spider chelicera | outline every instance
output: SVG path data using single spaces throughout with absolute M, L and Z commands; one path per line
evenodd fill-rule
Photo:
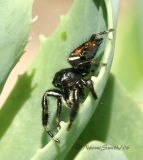
M 55 89 L 50 89 L 45 92 L 43 96 L 42 103 L 42 123 L 45 130 L 54 141 L 60 143 L 60 141 L 56 138 L 55 138 L 53 134 L 50 130 L 48 126 L 49 114 L 48 109 L 49 111 L 48 97 L 55 97 L 57 100 L 56 122 L 58 128 L 59 127 L 60 129 L 60 116 L 62 108 L 62 104 L 63 100 L 66 102 L 67 106 L 71 109 L 70 114 L 69 123 L 67 129 L 68 130 L 69 130 L 72 124 L 72 123 L 76 117 L 79 107 L 79 105 L 83 100 L 85 98 L 84 93 L 84 88 L 87 87 L 91 93 L 95 100 L 96 98 L 97 100 L 97 95 L 94 89 L 92 80 L 91 79 L 91 75 L 89 79 L 86 79 L 87 76 L 90 75 L 91 69 L 92 64 L 94 63 L 94 59 L 99 47 L 102 42 L 103 38 L 99 38 L 100 35 L 107 34 L 113 31 L 113 29 L 109 29 L 109 30 L 97 33 L 92 35 L 89 40 L 82 44 L 72 52 L 69 56 L 68 61 L 71 65 L 73 67 L 69 68 L 63 69 L 56 73 L 52 83 L 57 88 Z

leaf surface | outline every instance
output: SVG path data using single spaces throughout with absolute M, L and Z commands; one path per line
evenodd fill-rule
M 110 145 L 118 147 L 124 152 L 129 160 L 133 160 L 140 159 L 143 157 L 143 140 L 142 142 L 143 132 L 142 133 L 143 127 L 142 123 L 143 119 L 143 114 L 142 110 L 138 104 L 137 104 L 126 90 L 119 81 L 112 76 L 111 75 L 107 84 L 99 104 L 92 118 L 70 151 L 67 157 L 72 156 L 70 159 L 73 159 L 82 147 L 86 145 L 89 141 L 96 140 L 98 140 Z
M 91 141 L 91 142 L 87 144 L 87 145 L 82 148 L 82 149 L 78 154 L 74 160 L 81 160 L 85 159 L 90 160 L 106 160 L 104 159 L 109 160 L 114 160 L 112 159 L 121 160 L 127 160 L 127 159 L 124 153 L 123 152 L 123 151 L 116 149 L 114 149 L 114 146 L 111 146 L 98 141 Z
M 0 1 L 0 92 L 1 92 L 7 78 L 9 74 L 20 58 L 24 52 L 24 48 L 28 40 L 29 33 L 31 28 L 32 20 L 32 8 L 33 0 L 13 0 L 15 1 L 7 0 L 4 0 Z

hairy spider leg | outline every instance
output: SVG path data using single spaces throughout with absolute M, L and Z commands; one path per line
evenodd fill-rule
M 59 127 L 59 130 L 61 128 L 60 123 L 61 120 L 60 119 L 61 112 L 62 106 L 62 102 L 61 98 L 58 98 L 57 101 L 57 106 L 56 119 L 57 127 Z
M 92 35 L 90 39 L 91 41 L 94 40 L 99 41 L 100 44 L 98 45 L 100 45 L 103 39 L 101 37 L 100 39 L 98 38 L 97 37 L 104 34 L 109 34 L 109 33 L 114 31 L 114 29 L 109 29 L 109 30 L 101 32 L 96 33 Z
M 63 94 L 58 90 L 55 89 L 51 90 L 46 91 L 44 95 L 43 94 L 42 105 L 42 123 L 45 130 L 53 140 L 59 143 L 61 142 L 56 138 L 54 137 L 53 133 L 49 130 L 48 125 L 49 114 L 48 111 L 48 97 L 52 97 L 57 98 L 57 110 L 56 115 L 57 119 L 56 117 L 57 126 L 60 127 L 59 122 L 60 124 L 60 117 L 62 104 L 62 100 L 60 99 L 64 98 Z
M 71 109 L 70 118 L 70 122 L 69 122 L 67 130 L 69 130 L 72 125 L 72 124 L 76 117 L 79 107 L 79 93 L 80 93 L 78 88 L 75 88 L 73 91 L 73 104 L 71 104 Z
M 79 88 L 77 88 L 73 90 L 73 95 L 72 100 L 73 98 L 73 104 L 71 104 L 71 107 L 70 120 L 67 130 L 69 130 L 72 124 L 72 123 L 76 117 L 79 107 L 80 100 L 79 99 L 80 95 Z M 93 97 L 96 99 L 97 99 L 97 95 L 94 89 L 92 80 L 89 80 L 81 79 L 82 84 L 86 87 L 89 88 L 90 92 L 91 92 Z
M 109 29 L 109 30 L 101 32 L 94 34 L 97 36 L 105 34 L 107 34 L 114 31 L 114 29 Z
M 81 80 L 84 86 L 88 88 L 89 88 L 90 91 L 95 100 L 98 98 L 93 86 L 93 83 L 91 79 L 90 80 L 86 80 L 82 78 Z

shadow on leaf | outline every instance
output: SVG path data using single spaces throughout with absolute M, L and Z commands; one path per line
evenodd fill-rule
M 9 96 L 7 101 L 5 103 L 0 111 L 0 129 L 1 127 L 0 134 L 0 140 L 4 134 L 5 133 L 12 122 L 14 118 L 23 105 L 31 95 L 31 93 L 35 88 L 37 86 L 33 86 L 32 88 L 32 80 L 35 73 L 34 69 L 33 72 L 32 71 L 31 75 L 27 75 L 27 73 L 22 74 L 24 75 L 19 76 L 18 80 L 14 88 Z
M 106 26 L 108 26 L 107 23 L 107 15 L 106 8 L 104 0 L 96 1 L 98 0 L 93 0 L 94 4 L 97 6 L 98 10 L 99 10 L 102 5 L 102 8 L 104 19 L 106 23 Z

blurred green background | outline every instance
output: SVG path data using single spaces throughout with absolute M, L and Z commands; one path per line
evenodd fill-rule
M 126 88 L 133 96 L 138 102 L 138 103 L 142 103 L 143 87 L 143 45 L 142 47 L 143 40 L 142 36 L 143 20 L 142 18 L 143 14 L 142 5 L 143 7 L 143 1 L 139 0 L 137 1 L 133 0 L 129 0 L 125 1 L 121 1 L 120 13 L 118 22 L 117 27 L 117 37 L 116 44 L 115 57 L 113 62 L 112 71 L 117 78 L 121 81 Z

